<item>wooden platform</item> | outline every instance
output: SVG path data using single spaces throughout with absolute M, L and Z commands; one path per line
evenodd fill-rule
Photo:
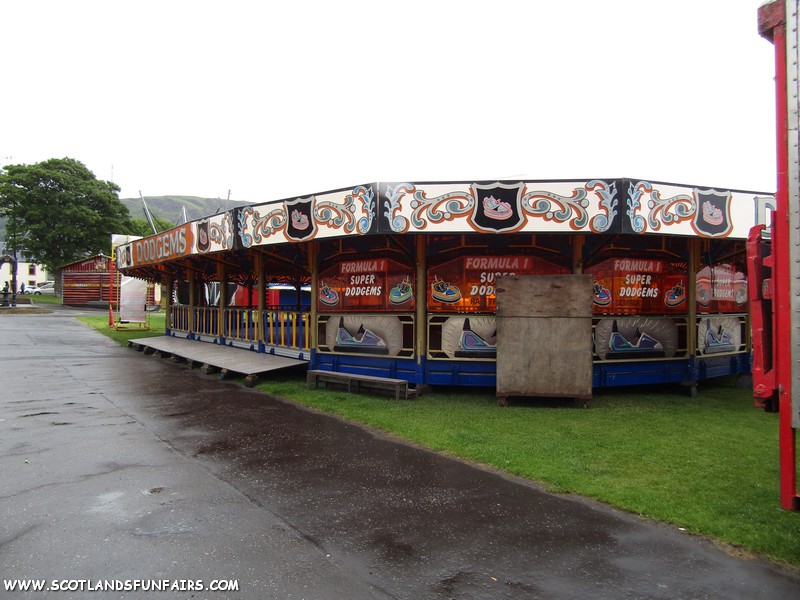
M 128 345 L 146 353 L 182 359 L 189 363 L 190 368 L 197 364 L 206 372 L 221 371 L 222 376 L 232 373 L 245 375 L 245 385 L 250 387 L 254 385 L 259 375 L 267 372 L 299 365 L 308 365 L 307 361 L 232 347 L 168 336 L 129 339 Z

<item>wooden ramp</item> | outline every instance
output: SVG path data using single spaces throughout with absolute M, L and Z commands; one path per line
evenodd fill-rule
M 245 386 L 252 387 L 260 374 L 280 369 L 301 365 L 308 365 L 307 361 L 232 347 L 168 336 L 130 339 L 127 345 L 147 354 L 158 354 L 164 357 L 173 357 L 187 361 L 191 367 L 199 364 L 204 372 L 209 373 L 219 370 L 223 377 L 230 373 L 245 375 Z

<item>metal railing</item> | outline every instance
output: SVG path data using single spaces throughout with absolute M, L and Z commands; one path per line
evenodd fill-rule
M 217 336 L 219 327 L 218 312 L 218 308 L 214 307 L 194 307 L 194 333 L 200 335 Z
M 224 310 L 224 338 L 229 339 L 250 342 L 259 342 L 257 329 L 258 317 L 258 310 L 254 309 L 238 308 L 228 308 Z
M 223 309 L 223 338 L 252 343 L 262 342 L 269 346 L 303 350 L 310 350 L 310 316 L 308 312 L 285 310 L 270 310 L 258 311 L 257 309 L 232 307 Z M 219 307 L 191 307 L 183 305 L 172 305 L 171 310 L 171 326 L 172 330 L 203 336 L 219 336 Z
M 189 333 L 191 331 L 190 322 L 190 307 L 183 305 L 172 305 L 170 313 L 170 326 L 172 330 Z
M 295 311 L 267 310 L 262 312 L 262 321 L 264 333 L 264 343 L 271 346 L 277 346 L 308 351 L 310 338 L 310 313 Z

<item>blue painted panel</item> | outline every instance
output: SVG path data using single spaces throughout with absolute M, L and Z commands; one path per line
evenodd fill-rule
M 315 369 L 357 374 L 404 379 L 413 384 L 423 384 L 423 371 L 415 359 L 408 359 L 381 357 L 362 356 L 342 354 L 332 354 L 312 352 L 311 368 Z
M 616 386 L 674 383 L 681 383 L 687 381 L 691 372 L 689 359 L 677 361 L 633 361 L 609 363 L 595 363 L 593 371 L 593 388 Z
M 496 386 L 496 368 L 494 362 L 482 361 L 449 361 L 437 360 L 427 362 L 425 372 L 425 383 L 433 385 Z
M 750 373 L 750 362 L 748 353 L 740 353 L 736 354 L 717 357 L 703 358 L 696 359 L 695 371 L 697 380 L 707 379 L 708 378 Z
M 404 359 L 320 353 L 312 353 L 311 368 L 318 369 L 406 379 L 411 383 L 435 385 L 492 387 L 496 386 L 496 363 L 487 361 L 447 360 L 424 361 L 418 364 L 415 359 Z M 750 373 L 749 355 L 745 353 L 717 357 L 677 360 L 651 361 L 627 361 L 594 363 L 592 387 L 597 388 L 615 386 L 642 385 L 654 385 L 670 383 L 689 383 L 713 377 Z

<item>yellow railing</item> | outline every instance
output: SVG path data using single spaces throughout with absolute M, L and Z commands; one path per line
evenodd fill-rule
M 256 308 L 225 308 L 223 313 L 224 321 L 223 336 L 227 339 L 253 343 L 263 342 L 267 346 L 283 347 L 300 350 L 310 350 L 310 315 L 306 312 L 279 310 L 267 310 L 259 312 Z M 192 307 L 174 304 L 171 308 L 171 321 L 173 330 L 204 336 L 218 336 L 219 311 L 218 307 Z M 259 321 L 261 325 L 261 335 L 259 335 Z M 193 327 L 190 318 L 194 315 Z
M 257 324 L 258 320 L 258 310 L 242 308 L 229 308 L 224 310 L 224 319 L 225 327 L 224 334 L 227 339 L 237 340 L 251 342 L 258 342 Z
M 190 324 L 190 307 L 183 305 L 173 305 L 171 308 L 170 317 L 171 329 L 174 330 L 188 333 L 191 329 Z
M 218 309 L 214 307 L 194 307 L 194 333 L 199 335 L 218 336 Z
M 310 314 L 296 311 L 268 310 L 262 312 L 262 320 L 264 332 L 264 344 L 303 350 L 308 350 L 310 346 Z

